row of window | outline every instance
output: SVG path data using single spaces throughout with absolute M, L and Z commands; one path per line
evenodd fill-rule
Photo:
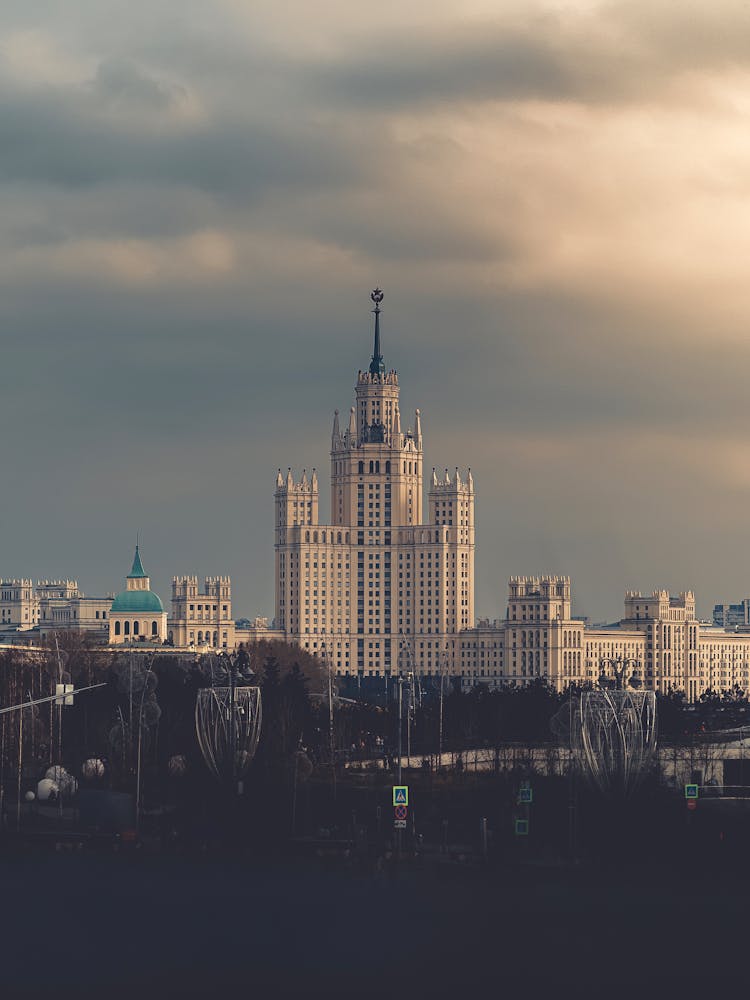
M 123 635 L 127 636 L 131 634 L 131 623 L 128 619 L 121 623 L 119 620 L 115 620 L 114 633 L 117 636 Z M 141 631 L 141 622 L 135 619 L 132 623 L 132 635 L 148 634 L 148 622 L 143 622 L 143 628 Z M 158 625 L 157 621 L 151 621 L 151 636 L 158 636 Z

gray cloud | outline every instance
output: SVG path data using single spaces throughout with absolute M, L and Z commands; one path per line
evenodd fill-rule
M 153 78 L 142 72 L 128 60 L 120 58 L 103 59 L 98 66 L 95 78 L 91 82 L 91 91 L 109 107 L 131 107 L 163 110 L 180 101 L 185 95 L 183 89 L 168 85 Z
M 93 0 L 61 15 L 56 4 L 39 7 L 32 32 L 27 7 L 3 9 L 4 38 L 22 36 L 17 53 L 4 50 L 0 96 L 0 386 L 8 418 L 0 449 L 5 478 L 0 573 L 77 574 L 88 591 L 118 588 L 136 529 L 143 531 L 149 567 L 165 595 L 170 572 L 231 572 L 240 613 L 272 610 L 271 497 L 276 466 L 319 466 L 325 488 L 331 410 L 349 407 L 356 369 L 367 363 L 370 345 L 369 287 L 385 286 L 385 359 L 401 373 L 403 411 L 423 408 L 428 465 L 472 464 L 479 488 L 479 610 L 500 614 L 508 573 L 547 570 L 572 573 L 581 611 L 600 619 L 618 615 L 625 586 L 695 586 L 703 605 L 747 592 L 741 551 L 750 486 L 745 448 L 748 299 L 745 289 L 747 156 L 739 136 L 745 86 L 730 77 L 747 66 L 747 11 L 732 3 L 709 8 L 631 3 L 556 14 L 525 5 L 499 19 L 470 23 L 458 3 L 452 16 L 413 18 L 411 28 L 389 9 L 376 29 L 353 9 L 344 18 L 300 7 L 288 32 L 267 5 L 225 8 L 207 24 L 200 4 L 132 4 L 105 24 Z
M 224 196 L 250 196 L 260 189 L 295 184 L 325 186 L 344 183 L 352 177 L 352 152 L 337 145 L 335 138 L 299 123 L 294 130 L 269 122 L 228 119 L 219 124 L 208 122 L 184 134 L 168 132 L 134 134 L 91 116 L 57 96 L 43 97 L 38 95 L 0 99 L 0 177 L 7 181 L 37 182 L 74 187 L 124 180 L 189 185 Z

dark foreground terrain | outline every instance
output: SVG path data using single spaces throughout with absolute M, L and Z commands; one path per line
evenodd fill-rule
M 334 862 L 198 855 L 80 854 L 37 852 L 0 856 L 3 958 L 0 997 L 209 997 L 496 997 L 710 995 L 748 983 L 750 908 L 743 872 L 723 868 L 694 875 L 637 866 L 631 868 L 518 866 L 488 869 L 445 866 L 422 871 L 405 868 L 363 873 Z

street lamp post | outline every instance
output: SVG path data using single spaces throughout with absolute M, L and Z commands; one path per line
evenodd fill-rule
M 148 676 L 152 671 L 151 667 L 153 660 L 153 656 L 151 660 L 148 664 L 144 678 L 138 717 L 138 732 L 137 753 L 136 776 L 136 830 L 139 830 L 141 791 L 141 771 L 142 749 L 142 720 L 145 697 L 147 690 L 147 680 Z M 131 689 L 131 698 L 132 696 L 132 687 Z
M 333 703 L 333 689 L 332 666 L 331 657 L 327 656 L 328 651 L 324 639 L 321 644 L 322 657 L 327 666 L 328 697 L 329 717 L 329 749 L 332 780 L 333 795 L 335 800 L 337 795 L 336 774 L 335 749 L 334 714 Z
M 628 666 L 632 664 L 634 668 L 640 667 L 640 661 L 635 658 L 625 657 L 601 657 L 599 661 L 600 676 L 599 680 L 606 679 L 604 669 L 605 665 L 610 665 L 614 675 L 615 687 L 619 689 L 624 689 L 626 685 L 631 679 L 635 671 L 626 676 Z
M 438 768 L 442 763 L 444 704 L 444 683 L 447 670 L 449 657 L 447 643 L 440 662 L 439 712 L 438 756 Z
M 408 676 L 408 685 L 407 726 L 407 760 L 409 769 L 411 769 L 411 723 L 413 706 L 414 700 L 413 696 L 414 690 L 414 675 L 413 671 L 409 671 Z

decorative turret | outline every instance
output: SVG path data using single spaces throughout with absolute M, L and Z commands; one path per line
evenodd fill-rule
M 276 519 L 277 541 L 285 537 L 288 528 L 303 525 L 317 524 L 318 516 L 318 479 L 316 470 L 312 469 L 312 476 L 309 481 L 305 469 L 300 482 L 295 482 L 290 467 L 285 481 L 277 475 L 275 496 L 276 504 Z

